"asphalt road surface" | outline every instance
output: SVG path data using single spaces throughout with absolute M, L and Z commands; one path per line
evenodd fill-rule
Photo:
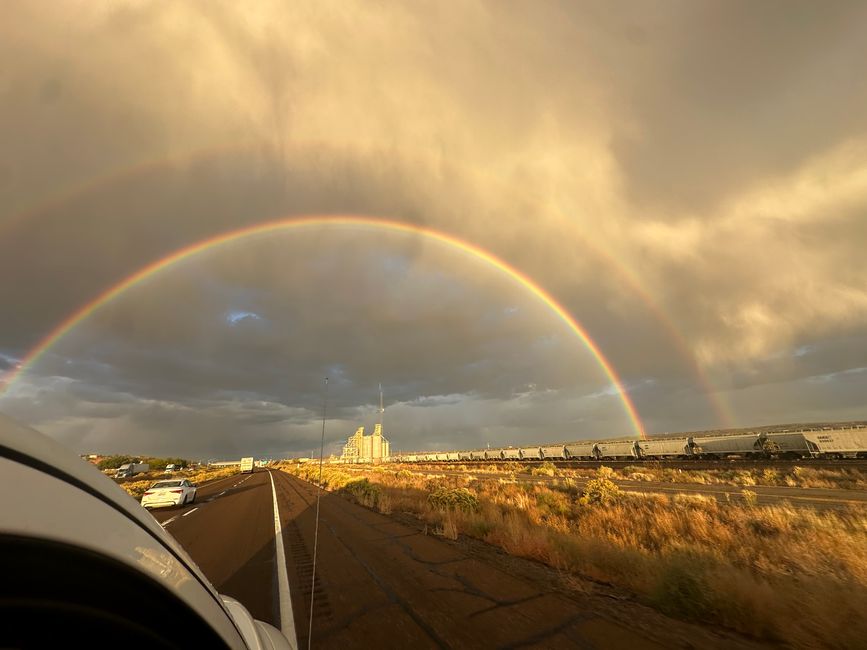
M 502 556 L 500 560 L 469 551 L 459 543 L 449 542 L 323 491 L 321 502 L 318 555 L 313 601 L 312 642 L 313 648 L 576 648 L 757 647 L 742 639 L 669 619 L 641 605 L 594 594 L 565 594 L 533 574 L 553 571 L 531 562 Z M 280 606 L 271 479 L 267 470 L 248 475 L 238 475 L 199 487 L 196 504 L 154 511 L 153 515 L 184 547 L 220 592 L 238 598 L 255 617 L 280 627 Z M 300 649 L 307 647 L 311 593 L 316 487 L 276 470 L 272 472 L 280 516 L 294 619 Z

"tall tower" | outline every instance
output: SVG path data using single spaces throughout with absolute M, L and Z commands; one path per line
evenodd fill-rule
M 383 403 L 383 396 L 381 382 L 379 386 L 380 392 L 380 403 L 378 423 L 375 426 L 373 434 L 372 447 L 374 460 L 380 460 L 388 456 L 387 446 L 384 450 L 383 446 L 382 423 L 384 410 Z

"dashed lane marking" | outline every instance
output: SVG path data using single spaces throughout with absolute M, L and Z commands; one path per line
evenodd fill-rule
M 198 510 L 198 507 L 195 507 L 181 515 L 183 517 L 185 517 L 191 514 L 197 510 Z

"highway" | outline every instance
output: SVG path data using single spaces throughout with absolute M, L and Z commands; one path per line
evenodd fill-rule
M 323 491 L 322 496 L 312 630 L 313 648 L 518 648 L 655 648 L 672 647 L 747 648 L 760 647 L 743 639 L 674 620 L 592 584 L 564 589 L 562 576 L 540 564 L 508 556 L 476 540 L 447 541 L 424 533 L 419 524 L 382 515 Z M 273 476 L 299 648 L 307 648 L 311 589 L 316 487 L 281 472 L 258 471 L 254 474 L 229 477 L 200 487 L 195 505 L 153 511 L 153 515 L 184 547 L 219 591 L 239 599 L 257 617 L 280 627 L 280 605 L 271 480 Z

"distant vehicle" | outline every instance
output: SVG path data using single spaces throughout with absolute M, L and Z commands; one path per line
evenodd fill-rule
M 179 543 L 112 480 L 55 441 L 0 415 L 0 576 L 0 645 L 13 648 L 88 647 L 110 643 L 131 647 L 166 648 L 230 648 L 240 650 L 285 650 L 294 647 L 278 629 L 254 619 L 238 600 L 219 595 Z
M 165 468 L 165 472 L 167 473 L 171 473 L 180 469 L 178 465 L 172 464 L 167 464 Z
M 146 508 L 150 508 L 166 506 L 175 506 L 195 502 L 196 494 L 196 487 L 187 480 L 183 479 L 181 480 L 175 480 L 159 481 L 153 484 L 144 494 L 141 501 L 141 505 Z
M 120 466 L 115 473 L 115 478 L 129 478 L 137 474 L 149 471 L 150 467 L 148 463 L 127 463 Z
M 241 458 L 240 465 L 240 473 L 252 473 L 254 466 L 254 457 L 245 457 Z

